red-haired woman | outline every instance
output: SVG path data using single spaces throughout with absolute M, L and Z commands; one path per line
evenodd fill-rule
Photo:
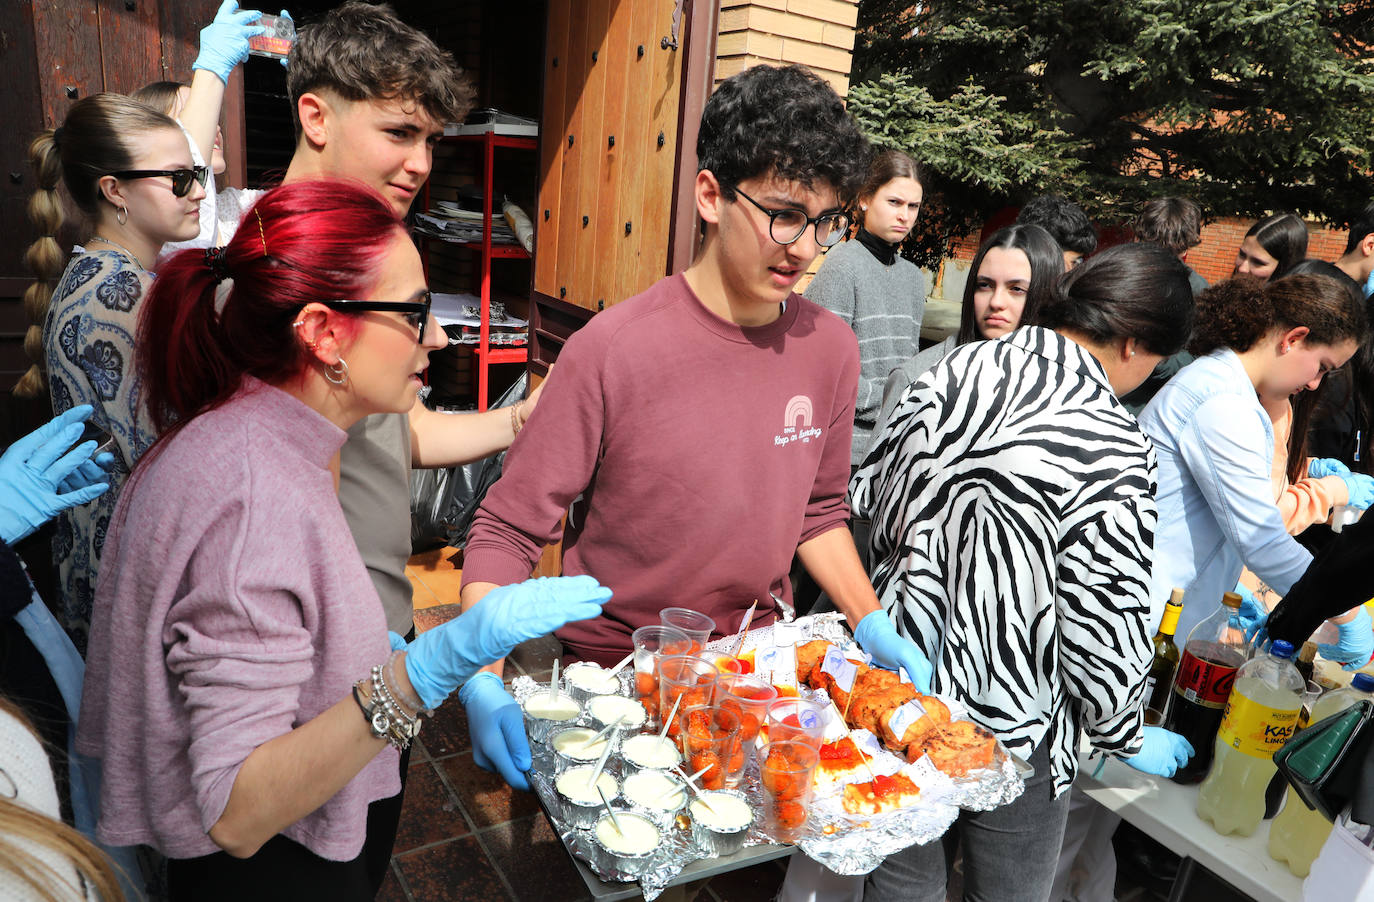
M 409 410 L 430 350 L 440 345 L 417 252 L 389 206 L 372 190 L 346 182 L 304 182 L 278 188 L 261 198 L 224 250 L 183 251 L 164 267 L 146 303 L 139 338 L 150 410 L 164 434 L 139 464 L 113 517 L 97 592 L 78 748 L 104 760 L 101 836 L 112 845 L 149 844 L 167 856 L 173 899 L 371 899 L 382 876 L 368 865 L 390 855 L 368 807 L 399 792 L 397 752 L 414 734 L 419 712 L 431 710 L 481 666 L 504 656 L 518 642 L 597 613 L 610 594 L 588 576 L 520 584 L 393 652 L 380 603 L 339 508 L 330 466 L 349 426 L 368 414 Z

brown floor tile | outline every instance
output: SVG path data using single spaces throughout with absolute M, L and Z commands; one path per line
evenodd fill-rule
M 409 897 L 402 886 L 394 865 L 390 868 L 376 897 L 376 902 L 409 902 Z
M 512 789 L 501 776 L 483 770 L 476 765 L 470 752 L 436 761 L 443 770 L 450 784 L 458 793 L 464 809 L 478 830 L 504 822 L 528 816 L 540 811 L 535 794 Z
M 710 895 L 702 892 L 698 899 L 705 900 L 713 897 L 721 902 L 752 902 L 774 898 L 783 881 L 786 871 L 775 861 L 769 861 L 711 877 L 707 885 Z
M 408 566 L 405 571 L 412 588 L 412 605 L 415 610 L 420 610 L 438 605 L 442 603 L 438 597 L 429 589 L 415 572 Z
M 430 758 L 435 760 L 467 750 L 471 747 L 468 732 L 466 713 L 455 692 L 438 709 L 433 716 L 424 723 L 421 735 L 425 751 Z
M 395 860 L 415 902 L 450 902 L 454 900 L 480 900 L 484 902 L 506 899 L 507 895 L 495 867 L 488 858 L 475 837 L 468 836 L 440 845 L 399 856 Z
M 459 615 L 461 609 L 458 603 L 436 605 L 426 608 L 416 608 L 414 612 L 414 622 L 417 635 L 448 621 Z
M 555 637 L 551 635 L 529 640 L 517 646 L 507 658 L 507 663 L 514 663 L 521 673 L 546 681 L 551 671 L 554 660 L 562 655 L 562 643 Z M 514 675 L 508 669 L 507 677 Z
M 394 847 L 394 854 L 401 854 L 423 846 L 468 834 L 469 830 L 456 799 L 445 785 L 432 762 L 412 760 L 407 782 L 404 803 Z
M 560 902 L 582 902 L 591 898 L 584 882 L 575 869 L 567 852 L 544 814 L 535 815 L 498 825 L 482 833 L 482 840 L 511 885 L 515 902 L 544 902 L 551 899 Z

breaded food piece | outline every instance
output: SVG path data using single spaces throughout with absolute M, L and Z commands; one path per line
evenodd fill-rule
M 908 761 L 914 761 L 924 753 L 935 767 L 949 776 L 963 776 L 974 770 L 986 767 L 991 763 L 995 749 L 996 738 L 987 730 L 969 721 L 956 721 L 927 732 L 920 741 L 911 743 L 907 751 Z
M 896 736 L 891 721 L 899 708 L 894 708 L 881 714 L 878 721 L 879 731 L 878 735 L 889 750 L 900 751 L 907 749 L 911 743 L 919 740 L 929 731 L 950 722 L 950 711 L 943 701 L 933 696 L 925 696 L 918 693 L 913 700 L 919 703 L 925 710 L 925 714 L 905 727 L 902 736 Z
M 853 728 L 865 729 L 877 736 L 880 730 L 879 721 L 882 715 L 915 698 L 917 693 L 912 684 L 900 682 L 896 675 L 888 671 L 872 670 L 865 677 L 871 677 L 875 674 L 886 673 L 892 678 L 856 680 L 855 689 L 849 701 L 848 723 Z
M 830 698 L 834 701 L 839 710 L 843 712 L 850 696 L 849 692 L 840 687 L 832 675 L 823 671 L 824 659 L 816 663 L 806 681 L 807 685 L 814 689 L 825 689 Z M 854 685 L 858 686 L 859 678 L 870 670 L 869 666 L 860 662 L 856 662 L 857 670 Z
M 806 683 L 809 676 L 816 665 L 823 660 L 831 643 L 823 639 L 815 639 L 795 646 L 797 666 L 797 678 L 799 683 Z
M 842 804 L 848 814 L 878 814 L 914 804 L 919 801 L 920 790 L 909 778 L 901 774 L 890 776 L 878 776 L 870 782 L 849 784 L 844 787 Z

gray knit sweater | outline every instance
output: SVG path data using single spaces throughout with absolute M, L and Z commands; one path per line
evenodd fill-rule
M 887 373 L 917 352 L 921 321 L 928 291 L 921 271 L 912 263 L 899 256 L 891 266 L 882 263 L 857 240 L 848 240 L 831 249 L 804 294 L 810 300 L 834 312 L 852 326 L 858 341 L 861 366 L 852 445 L 851 463 L 861 464 L 878 418 Z

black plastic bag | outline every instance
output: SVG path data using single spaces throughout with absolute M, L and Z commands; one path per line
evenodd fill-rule
M 416 553 L 444 546 L 457 546 L 461 544 L 473 517 L 486 492 L 500 477 L 505 451 L 464 465 L 444 468 L 416 469 L 411 471 L 410 484 L 412 552 Z M 493 407 L 502 408 L 514 405 L 525 397 L 528 376 L 525 372 L 499 399 Z

